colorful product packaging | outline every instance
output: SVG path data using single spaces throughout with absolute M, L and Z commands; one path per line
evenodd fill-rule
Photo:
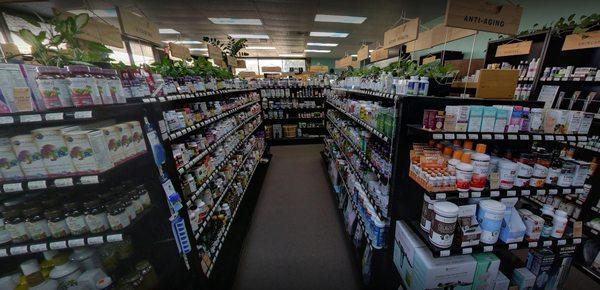
M 112 162 L 116 165 L 122 162 L 125 157 L 125 153 L 121 141 L 121 136 L 116 127 L 114 126 L 107 126 L 99 129 L 104 136 L 105 141 L 109 151 Z
M 62 133 L 71 130 L 80 129 L 76 126 L 72 127 L 59 126 L 57 127 L 52 127 L 36 129 L 31 132 L 34 141 L 42 157 L 43 162 L 50 177 L 57 176 L 67 175 L 75 172 L 75 169 L 69 155 L 68 149 L 63 138 Z
M 540 249 L 534 249 L 530 250 L 527 260 L 527 268 L 536 278 L 535 282 L 532 289 L 541 290 L 545 289 L 546 284 L 549 278 L 549 273 L 555 258 L 554 254 L 551 250 L 546 248 Z
M 101 130 L 83 130 L 81 131 L 73 131 L 63 134 L 63 137 L 67 145 L 71 159 L 78 173 L 87 174 L 95 174 L 110 169 L 114 165 L 103 134 Z
M 561 131 L 560 127 L 561 125 L 562 111 L 557 109 L 550 109 L 546 111 L 546 112 L 544 120 L 544 133 L 548 134 L 552 134 L 557 133 Z
M 12 137 L 10 139 L 14 153 L 17 157 L 19 164 L 24 174 L 28 178 L 44 178 L 48 176 L 48 173 L 44 165 L 41 154 L 36 145 L 31 134 L 25 134 Z
M 523 113 L 523 107 L 521 106 L 513 106 L 511 111 L 510 112 L 508 124 L 506 132 L 512 133 L 516 133 L 520 131 L 521 125 L 521 120 Z
M 580 126 L 577 133 L 587 135 L 590 129 L 594 119 L 594 114 L 585 112 L 582 117 Z
M 466 132 L 468 127 L 469 117 L 469 113 L 470 107 L 468 106 L 456 106 L 458 109 L 458 113 L 456 123 L 456 131 L 459 132 Z
M 472 289 L 493 290 L 495 284 L 496 278 L 499 272 L 500 260 L 497 256 L 492 253 L 479 253 L 473 255 L 477 263 L 473 280 Z
M 495 107 L 484 107 L 483 110 L 483 116 L 481 126 L 481 132 L 494 132 L 494 127 L 496 118 L 497 110 Z
M 509 111 L 503 106 L 496 106 L 496 118 L 495 120 L 493 132 L 502 133 L 500 132 L 505 132 L 508 123 L 509 115 Z
M 457 117 L 458 119 L 459 110 L 458 106 L 446 106 L 445 111 L 445 118 L 443 127 L 445 131 L 447 131 L 451 132 L 456 131 Z
M 566 133 L 569 134 L 577 134 L 581 125 L 581 122 L 583 118 L 584 113 L 580 111 L 567 111 L 566 129 Z
M 481 127 L 483 115 L 484 107 L 482 106 L 471 106 L 469 112 L 469 116 L 468 127 L 467 131 L 470 132 L 479 132 L 481 131 Z
M 121 142 L 123 149 L 124 154 L 126 159 L 128 159 L 136 155 L 137 153 L 137 148 L 136 150 L 135 145 L 132 141 L 133 138 L 131 129 L 127 123 L 123 123 L 115 125 L 116 129 L 119 133 L 121 136 Z
M 19 162 L 14 152 L 9 138 L 0 138 L 0 172 L 4 180 L 9 181 L 23 179 L 24 175 L 19 165 Z
M 146 153 L 147 149 L 146 142 L 145 143 L 144 134 L 142 128 L 139 122 L 137 121 L 126 122 L 127 126 L 128 125 L 131 132 L 131 142 L 134 146 L 136 154 Z
M 0 113 L 22 112 L 35 111 L 36 108 L 27 83 L 22 73 L 18 64 L 4 64 L 0 64 Z

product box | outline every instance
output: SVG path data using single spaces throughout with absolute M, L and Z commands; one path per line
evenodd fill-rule
M 42 95 L 37 84 L 36 77 L 37 79 L 38 74 L 36 65 L 19 64 L 20 69 L 23 76 L 29 88 L 30 94 L 34 101 L 38 111 L 42 111 L 46 110 L 45 104 L 44 104 Z
M 36 106 L 32 97 L 30 89 L 25 78 L 22 73 L 18 64 L 8 64 L 2 63 L 0 66 L 0 113 L 23 112 L 32 111 L 36 111 Z
M 125 159 L 129 159 L 133 157 L 137 154 L 137 148 L 135 148 L 135 144 L 133 142 L 133 137 L 131 129 L 127 123 L 122 123 L 120 124 L 116 124 L 115 127 L 121 136 L 121 143 L 125 157 Z
M 44 165 L 48 172 L 49 176 L 53 177 L 71 174 L 75 172 L 75 168 L 69 155 L 69 151 L 63 138 L 63 133 L 73 129 L 78 129 L 77 126 L 71 128 L 64 126 L 59 126 L 55 127 L 52 127 L 36 129 L 31 131 L 33 139 L 41 154 Z
M 471 289 L 470 285 L 473 281 L 476 265 L 475 259 L 469 255 L 463 255 L 447 257 L 433 258 L 431 251 L 427 248 L 417 248 L 415 251 L 413 276 L 414 275 L 415 289 L 429 289 L 442 288 L 454 286 L 453 289 Z
M 492 253 L 479 253 L 473 255 L 477 263 L 474 277 L 473 282 L 471 289 L 474 290 L 493 290 L 499 270 L 500 263 L 500 259 Z
M 583 117 L 584 113 L 580 111 L 566 111 L 567 112 L 566 129 L 566 133 L 569 134 L 577 134 L 579 130 Z
M 104 138 L 102 131 L 96 130 L 85 130 L 81 131 L 73 131 L 62 134 L 67 146 L 69 154 L 78 173 L 87 174 L 96 174 L 109 169 L 114 165 Z
M 455 239 L 461 247 L 465 247 L 478 245 L 480 240 L 481 230 L 479 224 L 477 220 L 476 215 L 477 204 L 470 205 L 459 206 L 458 223 Z
M 498 272 L 498 274 L 496 277 L 496 278 L 493 289 L 496 290 L 508 290 L 510 284 L 510 280 L 501 272 Z
M 554 254 L 551 250 L 546 248 L 540 249 L 532 249 L 529 253 L 527 259 L 527 268 L 536 278 L 534 286 L 533 284 L 533 289 L 540 290 L 545 289 L 546 284 L 549 278 L 549 272 L 554 261 Z
M 510 213 L 506 214 L 505 215 L 503 220 L 499 237 L 503 242 L 508 243 L 514 243 L 523 241 L 524 235 L 525 235 L 526 227 L 522 220 L 517 211 L 514 207 L 510 207 Z M 509 208 L 507 206 L 507 213 Z
M 575 173 L 573 177 L 572 186 L 575 187 L 581 187 L 584 185 L 588 175 L 591 165 L 589 162 L 578 160 L 573 159 L 568 161 L 576 164 L 576 169 Z
M 520 214 L 526 227 L 526 231 L 525 236 L 526 240 L 531 241 L 537 241 L 540 237 L 542 228 L 544 224 L 544 220 L 541 217 L 534 214 L 530 211 L 525 209 L 519 209 Z
M 469 116 L 468 127 L 467 131 L 470 132 L 479 132 L 481 131 L 481 127 L 484 107 L 482 106 L 470 106 Z
M 544 133 L 551 134 L 561 132 L 560 125 L 561 127 L 562 110 L 554 109 L 550 109 L 546 111 L 546 112 L 544 120 Z
M 580 126 L 577 133 L 587 135 L 590 129 L 594 119 L 594 113 L 586 113 L 588 112 L 584 113 L 582 117 Z
M 495 120 L 493 132 L 499 132 L 497 133 L 505 132 L 506 129 L 508 124 L 509 114 L 509 110 L 507 109 L 503 106 L 495 106 L 496 108 L 496 118 Z
M 456 126 L 459 113 L 459 107 L 457 106 L 446 106 L 445 111 L 445 115 L 444 124 L 443 129 L 444 127 L 444 131 L 448 131 L 451 132 L 456 131 Z
M 112 162 L 116 165 L 120 163 L 124 160 L 125 156 L 125 151 L 124 153 L 123 147 L 121 143 L 121 137 L 115 126 L 106 126 L 108 127 L 103 127 L 99 129 L 102 133 L 104 135 L 104 139 L 108 148 Z
M 44 165 L 41 154 L 36 145 L 31 134 L 24 135 L 20 135 L 10 138 L 13 151 L 17 157 L 21 169 L 27 178 L 43 178 L 48 176 L 48 173 Z
M 516 285 L 519 290 L 527 290 L 532 289 L 536 280 L 536 276 L 530 272 L 527 268 L 515 268 L 511 279 L 512 284 Z
M 565 289 L 565 283 L 568 277 L 576 247 L 575 245 L 570 245 L 572 246 L 567 246 L 558 248 L 558 253 L 556 254 L 549 273 L 549 277 L 545 289 Z
M 485 106 L 483 110 L 483 115 L 481 127 L 481 132 L 494 132 L 494 128 L 496 117 L 497 111 L 498 110 L 494 107 Z
M 14 152 L 9 138 L 0 138 L 0 172 L 2 176 L 4 181 L 12 181 L 22 179 L 25 177 L 19 165 L 19 162 Z
M 523 107 L 521 106 L 513 106 L 511 111 L 510 111 L 508 124 L 506 132 L 515 133 L 519 132 L 521 125 L 521 121 L 523 113 Z
M 470 108 L 469 106 L 456 106 L 458 111 L 458 113 L 456 121 L 456 132 L 466 132 L 468 127 L 469 118 L 470 112 L 469 114 Z

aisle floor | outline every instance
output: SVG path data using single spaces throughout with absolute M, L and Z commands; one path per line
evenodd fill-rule
M 269 290 L 274 289 L 342 289 L 351 290 L 360 288 L 359 274 L 337 210 L 325 176 L 320 153 L 324 145 L 299 145 L 295 146 L 278 146 L 270 148 L 273 156 L 256 206 L 251 225 L 243 247 L 234 288 L 242 290 L 253 289 Z

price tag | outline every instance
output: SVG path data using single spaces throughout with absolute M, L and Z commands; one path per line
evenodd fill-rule
M 550 195 L 554 195 L 558 194 L 558 190 L 556 189 L 549 189 L 548 192 Z
M 580 244 L 581 243 L 581 239 L 579 238 L 574 238 L 573 240 L 573 244 Z
M 441 134 L 433 134 L 432 138 L 435 140 L 443 139 L 443 135 Z
M 467 192 L 459 192 L 459 198 L 467 198 L 469 197 L 469 193 Z
M 576 136 L 570 135 L 568 137 L 567 135 L 567 140 L 570 141 L 576 141 Z
M 11 116 L 3 116 L 1 117 L 0 118 L 0 124 L 10 124 L 14 123 L 14 118 Z
M 35 244 L 30 246 L 29 248 L 30 252 L 34 253 L 37 252 L 41 252 L 46 251 L 48 250 L 47 245 L 48 244 L 42 243 L 40 244 Z
M 102 236 L 97 236 L 95 237 L 90 237 L 87 239 L 87 243 L 90 245 L 96 245 L 104 243 L 104 240 Z
M 64 118 L 64 113 L 60 112 L 56 113 L 49 113 L 45 114 L 45 120 L 50 121 L 59 120 L 63 120 Z
M 529 242 L 528 245 L 529 248 L 533 248 L 538 246 L 538 243 L 536 242 Z
M 564 188 L 566 189 L 563 189 L 562 193 L 565 194 L 569 194 L 573 191 L 569 188 Z
M 9 250 L 9 251 L 11 255 L 17 255 L 24 254 L 28 252 L 28 247 L 26 246 L 19 246 L 15 247 L 11 247 Z
M 566 240 L 564 239 L 559 240 L 557 241 L 557 245 L 561 246 L 562 245 L 566 245 Z
M 518 136 L 514 134 L 509 134 L 508 136 L 508 140 L 518 140 Z
M 582 188 L 576 188 L 575 191 L 576 194 L 579 194 L 584 193 L 584 189 Z
M 554 141 L 555 139 L 554 135 L 545 135 L 545 140 L 550 141 Z
M 74 118 L 77 119 L 83 119 L 92 118 L 92 111 L 76 111 L 74 114 Z
M 446 193 L 436 193 L 435 199 L 446 199 Z
M 490 197 L 496 197 L 500 196 L 500 192 L 496 190 L 492 191 L 490 191 Z
M 81 184 L 98 184 L 99 182 L 99 177 L 96 175 L 93 175 L 89 176 L 82 176 L 80 179 Z
M 82 238 L 78 238 L 80 239 L 74 239 L 68 240 L 68 246 L 71 248 L 76 247 L 80 247 L 85 245 L 84 239 Z
M 445 257 L 450 256 L 450 250 L 444 250 L 440 251 L 440 257 Z
M 529 196 L 530 194 L 530 190 L 521 190 L 521 195 L 524 196 Z
M 517 246 L 519 246 L 515 243 L 511 243 L 513 244 L 508 244 L 508 249 L 511 250 L 517 249 Z
M 483 249 L 484 252 L 489 252 L 493 251 L 493 246 L 484 246 Z
M 568 77 L 563 77 L 559 80 L 564 81 L 568 81 Z
M 479 191 L 475 192 L 471 192 L 471 196 L 475 198 L 480 197 L 481 197 L 481 192 L 477 192 Z
M 3 248 L 4 249 L 0 249 L 0 257 L 4 257 L 8 256 L 8 254 L 7 249 Z
M 539 195 L 544 195 L 546 194 L 546 190 L 544 189 L 538 189 L 537 191 L 536 189 L 536 194 Z
M 532 135 L 532 139 L 535 140 L 542 140 L 542 136 L 540 135 Z
M 107 243 L 108 242 L 118 242 L 123 240 L 123 238 L 122 234 L 112 234 L 114 235 L 110 235 L 106 236 Z
M 552 245 L 552 241 L 544 241 L 543 244 L 544 247 L 547 247 Z
M 508 190 L 507 192 L 507 196 L 516 196 L 516 191 L 514 190 Z
M 497 140 L 504 140 L 504 135 L 502 134 L 494 134 L 494 138 Z
M 466 248 L 463 248 L 462 250 L 462 254 L 471 254 L 472 252 L 472 248 L 470 247 Z
M 151 101 L 147 98 L 143 98 L 142 101 L 144 103 L 148 103 Z
M 27 184 L 27 188 L 30 190 L 45 189 L 47 188 L 46 181 L 44 180 L 40 180 L 38 181 L 29 181 Z
M 483 140 L 490 140 L 492 139 L 492 135 L 490 134 L 482 134 L 481 136 Z
M 4 184 L 3 187 L 4 192 L 8 193 L 11 192 L 16 192 L 23 191 L 22 184 L 23 183 L 11 183 L 7 184 Z
M 578 77 L 574 78 L 573 77 L 573 81 L 580 81 L 582 80 Z
M 449 133 L 445 133 L 444 136 L 444 138 L 448 140 L 455 139 L 455 138 L 454 134 Z
M 469 139 L 474 139 L 472 140 L 479 139 L 478 136 L 478 134 L 468 134 Z
M 467 138 L 466 134 L 456 134 L 456 139 L 462 139 L 460 140 L 465 139 Z
M 55 250 L 63 249 L 67 248 L 67 242 L 65 241 L 58 241 L 56 242 L 51 242 L 49 245 L 50 249 Z
M 73 178 L 62 178 L 58 179 L 55 179 L 54 181 L 54 185 L 57 187 L 64 187 L 73 186 Z
M 578 140 L 581 141 L 587 141 L 588 137 L 587 139 L 587 136 L 578 136 Z
M 565 139 L 566 138 L 562 135 L 558 135 L 554 138 L 558 141 L 564 141 Z
M 20 122 L 25 123 L 34 122 L 38 122 L 42 121 L 42 116 L 39 114 L 35 114 L 31 115 L 21 115 L 20 118 Z
M 530 136 L 528 135 L 519 135 L 521 141 L 522 140 L 530 140 Z

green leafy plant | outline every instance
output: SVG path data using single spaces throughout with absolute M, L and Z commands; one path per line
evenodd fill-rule
M 429 78 L 433 80 L 439 84 L 444 84 L 451 83 L 455 76 L 457 75 L 458 71 L 454 69 L 452 65 L 448 64 L 442 66 L 441 60 L 438 59 L 429 63 L 419 66 L 416 71 L 418 76 L 424 76 Z
M 596 13 L 589 15 L 581 15 L 578 20 L 575 14 L 571 14 L 566 18 L 562 17 L 557 20 L 541 26 L 537 22 L 529 29 L 520 31 L 517 37 L 538 32 L 550 30 L 552 34 L 559 36 L 563 35 L 566 33 L 583 34 L 600 26 L 600 14 Z M 503 36 L 499 36 L 499 38 L 503 38 Z
M 223 59 L 226 59 L 226 56 L 232 56 L 236 57 L 241 56 L 248 56 L 249 54 L 245 52 L 240 52 L 246 45 L 247 39 L 244 38 L 240 39 L 235 39 L 228 35 L 227 40 L 229 40 L 225 43 L 215 38 L 207 37 L 203 37 L 203 40 L 208 43 L 221 49 L 223 55 Z
M 189 65 L 183 61 L 174 61 L 165 57 L 160 61 L 155 63 L 150 66 L 151 71 L 166 76 L 175 77 L 173 78 L 188 76 L 200 76 L 205 78 L 228 79 L 234 78 L 233 76 L 228 70 L 213 66 L 206 58 L 202 57 L 196 59 Z

